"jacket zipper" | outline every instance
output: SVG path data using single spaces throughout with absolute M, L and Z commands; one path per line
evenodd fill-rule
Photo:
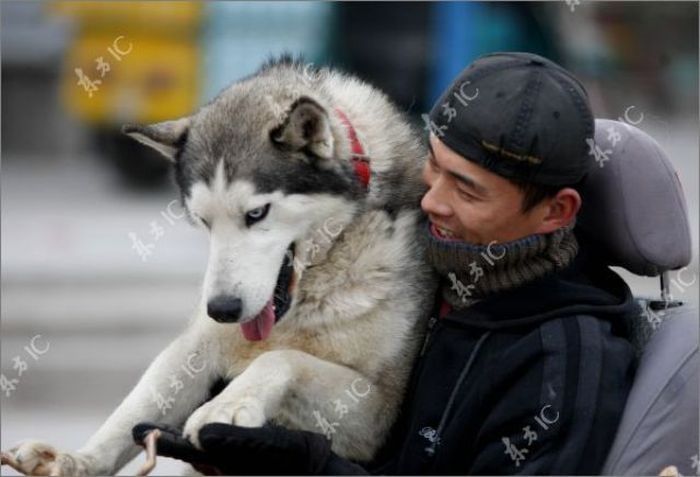
M 421 349 L 419 356 L 423 356 L 427 348 L 434 327 L 437 321 L 437 318 L 431 316 L 428 322 L 427 328 L 427 332 Z
M 480 336 L 466 363 L 463 367 L 457 380 L 453 387 L 437 428 L 435 432 L 435 438 L 428 447 L 425 447 L 424 451 L 429 458 L 435 458 L 437 448 L 440 443 L 440 437 L 446 425 L 452 409 L 455 403 L 458 393 L 472 368 L 482 346 L 491 334 L 490 330 Z

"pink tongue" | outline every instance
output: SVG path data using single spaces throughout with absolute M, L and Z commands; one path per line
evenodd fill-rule
M 263 340 L 267 338 L 275 322 L 275 315 L 273 307 L 273 300 L 271 299 L 254 319 L 240 325 L 243 334 L 246 339 L 250 341 L 254 341 Z

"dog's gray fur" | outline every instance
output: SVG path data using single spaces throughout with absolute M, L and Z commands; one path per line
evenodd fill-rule
M 258 427 L 268 420 L 294 428 L 321 432 L 318 417 L 338 422 L 332 434 L 332 449 L 346 457 L 367 462 L 384 442 L 401 402 L 414 357 L 418 351 L 434 294 L 434 278 L 425 262 L 417 223 L 420 219 L 419 201 L 424 191 L 419 175 L 426 153 L 418 135 L 383 93 L 354 77 L 327 68 L 317 69 L 286 57 L 267 62 L 258 72 L 233 84 L 191 116 L 149 126 L 127 125 L 124 132 L 158 150 L 173 162 L 184 205 L 193 223 L 211 228 L 212 248 L 200 306 L 184 332 L 154 360 L 134 389 L 81 450 L 66 454 L 33 440 L 12 449 L 29 472 L 94 475 L 114 474 L 141 450 L 132 442 L 131 427 L 140 421 L 156 421 L 178 426 L 198 445 L 197 430 L 207 422 L 225 422 Z M 241 324 L 255 317 L 269 296 L 289 245 L 293 243 L 297 251 L 292 305 L 264 341 L 246 341 L 236 323 L 219 323 L 207 316 L 207 303 L 222 292 L 242 298 Z M 207 365 L 188 381 L 164 416 L 153 399 L 153 390 L 167 391 L 170 377 L 192 355 Z M 372 175 L 368 192 L 363 189 L 350 164 L 351 148 L 346 129 L 334 110 L 339 107 L 351 121 L 371 161 Z M 269 217 L 257 226 L 243 226 L 243 212 L 263 202 L 271 203 Z M 222 392 L 204 405 L 209 388 L 219 376 L 232 380 Z M 337 417 L 337 399 L 348 405 L 348 413 Z M 328 220 L 334 221 L 332 239 L 328 241 Z M 358 404 L 345 393 L 354 389 Z M 325 229 L 325 243 L 318 233 Z

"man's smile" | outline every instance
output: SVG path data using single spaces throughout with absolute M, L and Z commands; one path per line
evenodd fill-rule
M 454 232 L 447 228 L 436 224 L 432 221 L 430 221 L 430 227 L 431 233 L 439 238 L 446 240 L 458 240 L 458 238 Z

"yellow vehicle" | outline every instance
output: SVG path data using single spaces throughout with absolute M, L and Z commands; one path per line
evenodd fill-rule
M 191 112 L 198 103 L 201 79 L 199 34 L 203 16 L 203 5 L 199 2 L 96 2 L 59 2 L 48 3 L 51 13 L 69 16 L 75 23 L 75 37 L 67 52 L 61 79 L 61 95 L 66 108 L 94 131 L 99 149 L 113 160 L 124 177 L 133 185 L 151 186 L 162 181 L 168 169 L 166 162 L 119 134 L 119 127 L 126 122 L 150 123 L 185 115 Z

